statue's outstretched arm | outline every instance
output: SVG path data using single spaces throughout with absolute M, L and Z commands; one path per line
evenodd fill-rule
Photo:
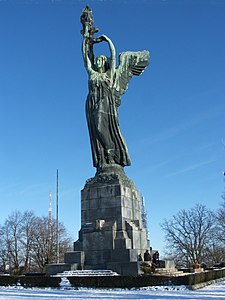
M 85 67 L 88 73 L 90 73 L 92 69 L 92 65 L 88 54 L 89 54 L 89 48 L 88 39 L 84 38 L 83 40 L 82 47 L 82 51 Z
M 115 47 L 113 43 L 110 38 L 109 38 L 105 35 L 103 35 L 101 36 L 103 40 L 104 40 L 108 43 L 110 51 L 111 56 L 110 59 L 110 68 L 114 74 L 115 71 L 116 65 L 116 54 Z

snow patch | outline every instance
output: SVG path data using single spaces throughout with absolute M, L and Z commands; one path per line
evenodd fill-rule
M 62 277 L 61 280 L 60 284 L 59 284 L 61 289 L 65 289 L 63 290 L 68 289 L 66 290 L 71 289 L 72 289 L 72 287 L 70 283 L 70 282 L 67 277 Z
M 225 281 L 213 284 L 202 289 L 192 291 L 183 286 L 159 286 L 145 287 L 137 289 L 108 289 L 74 288 L 70 286 L 67 281 L 62 281 L 61 287 L 59 289 L 43 288 L 24 288 L 20 286 L 8 287 L 0 287 L 0 300 L 65 300 L 98 299 L 105 300 L 114 299 L 118 300 L 123 299 L 140 299 L 175 300 L 190 299 L 205 300 L 214 299 L 221 300 L 225 300 Z

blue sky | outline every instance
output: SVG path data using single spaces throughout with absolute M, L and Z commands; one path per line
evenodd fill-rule
M 84 7 L 89 4 L 93 11 L 96 26 L 100 28 L 100 34 L 106 34 L 113 40 L 118 54 L 124 51 L 150 50 L 151 56 L 150 65 L 140 77 L 133 78 L 119 108 L 120 126 L 131 156 L 132 165 L 124 169 L 145 198 L 148 216 L 151 245 L 162 252 L 164 245 L 164 234 L 159 226 L 165 218 L 169 218 L 183 208 L 188 209 L 199 203 L 205 204 L 209 209 L 217 209 L 222 201 L 221 196 L 224 190 L 224 183 L 225 133 L 224 129 L 225 101 L 225 0 L 107 0 L 103 1 L 63 0 L 1 0 L 0 5 L 0 129 L 1 135 L 0 158 L 0 195 L 1 201 L 0 224 L 14 210 L 33 210 L 38 216 L 46 215 L 48 211 L 49 192 L 51 191 L 55 202 L 56 170 L 59 169 L 59 218 L 65 224 L 75 241 L 80 225 L 80 192 L 87 179 L 94 176 L 95 170 L 92 166 L 91 153 L 84 109 L 87 92 L 87 75 L 83 64 L 81 52 L 80 15 Z M 104 52 L 108 49 L 99 47 L 96 52 Z

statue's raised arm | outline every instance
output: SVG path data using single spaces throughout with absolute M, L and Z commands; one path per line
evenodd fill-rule
M 107 42 L 109 46 L 110 52 L 109 68 L 110 68 L 112 74 L 114 75 L 115 70 L 116 66 L 116 54 L 115 47 L 113 43 L 110 38 L 109 38 L 105 35 L 103 35 L 99 38 L 102 38 L 102 40 Z
M 119 65 L 116 69 L 116 53 L 114 45 L 110 38 L 105 35 L 97 37 L 93 35 L 100 30 L 93 26 L 93 18 L 91 9 L 87 6 L 83 11 L 81 17 L 81 22 L 83 26 L 81 32 L 83 36 L 82 50 L 85 66 L 89 75 L 89 82 L 88 86 L 89 90 L 86 103 L 86 114 L 90 138 L 92 152 L 93 164 L 97 169 L 98 173 L 105 172 L 109 169 L 116 169 L 131 165 L 127 147 L 120 130 L 118 116 L 118 107 L 120 104 L 122 95 L 127 90 L 129 81 L 133 75 L 138 76 L 144 71 L 148 64 L 149 56 L 149 51 L 135 52 L 123 52 L 119 57 Z M 110 50 L 110 58 L 102 54 L 95 59 L 94 50 L 94 44 L 103 42 L 107 42 Z
M 84 37 L 82 45 L 82 52 L 85 65 L 85 67 L 89 73 L 93 70 L 97 70 L 97 64 L 96 66 L 97 59 L 95 60 L 93 49 L 93 45 L 104 41 L 108 43 L 110 52 L 110 57 L 107 61 L 108 64 L 107 69 L 109 69 L 111 73 L 111 77 L 112 79 L 115 72 L 116 64 L 116 56 L 114 44 L 112 42 L 106 35 L 103 35 L 95 39 L 91 40 L 85 37 Z

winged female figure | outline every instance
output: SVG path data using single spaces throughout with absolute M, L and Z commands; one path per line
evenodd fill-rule
M 99 172 L 109 165 L 129 166 L 131 163 L 126 144 L 119 127 L 118 111 L 121 101 L 121 96 L 127 91 L 129 80 L 134 76 L 138 76 L 144 71 L 148 64 L 149 58 L 149 51 L 131 52 L 124 52 L 120 54 L 118 68 L 116 65 L 116 53 L 114 45 L 110 38 L 105 35 L 95 38 L 94 33 L 99 30 L 92 26 L 94 18 L 90 18 L 91 22 L 88 22 L 87 16 L 83 23 L 83 40 L 82 49 L 84 62 L 89 78 L 88 86 L 89 90 L 86 102 L 86 115 L 88 126 L 92 152 L 93 164 Z M 93 44 L 105 42 L 109 45 L 110 57 L 106 57 L 105 55 L 101 55 L 95 58 L 93 48 Z

